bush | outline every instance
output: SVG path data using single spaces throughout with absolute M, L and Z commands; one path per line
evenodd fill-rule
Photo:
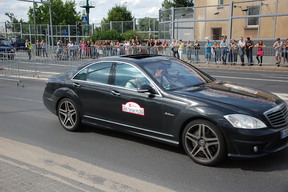
M 85 41 L 88 41 L 92 39 L 93 41 L 102 40 L 121 40 L 121 35 L 115 30 L 107 30 L 103 31 L 98 31 L 91 36 L 85 39 Z
M 135 31 L 131 30 L 130 31 L 126 31 L 126 32 L 122 34 L 122 38 L 126 40 L 129 40 L 134 39 L 135 41 L 137 35 L 139 38 L 139 39 L 143 40 L 144 38 L 143 34 L 139 34 Z

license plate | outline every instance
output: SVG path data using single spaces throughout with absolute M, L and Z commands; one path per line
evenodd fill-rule
M 280 134 L 281 139 L 288 137 L 288 129 L 284 129 L 286 130 L 282 130 Z

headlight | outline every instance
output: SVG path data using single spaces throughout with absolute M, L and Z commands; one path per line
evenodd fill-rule
M 239 114 L 233 114 L 224 116 L 235 128 L 252 129 L 259 129 L 268 127 L 263 123 L 263 122 L 256 118 L 250 116 Z

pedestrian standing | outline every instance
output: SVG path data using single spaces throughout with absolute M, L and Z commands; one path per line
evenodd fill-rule
M 204 44 L 205 50 L 205 54 L 206 64 L 210 64 L 209 63 L 211 59 L 211 47 L 213 46 L 212 41 L 211 43 L 209 39 L 207 39 L 205 45 Z
M 221 64 L 226 65 L 228 51 L 228 47 L 227 38 L 225 35 L 222 39 L 222 41 L 220 43 L 220 47 L 222 55 L 222 61 L 223 63 Z
M 212 49 L 214 53 L 214 58 L 215 64 L 218 64 L 219 63 L 220 55 L 220 47 L 217 41 L 215 41 L 214 40 Z
M 249 66 L 253 66 L 253 52 L 254 42 L 249 38 L 251 37 L 247 37 L 246 40 L 246 45 L 245 43 L 246 51 L 246 52 L 248 63 Z
M 199 55 L 200 45 L 197 39 L 194 43 L 194 54 L 195 58 L 194 62 L 197 63 L 199 63 L 200 59 L 199 61 Z
M 36 48 L 36 56 L 41 56 L 41 42 L 40 44 L 39 40 L 36 40 L 35 46 Z
M 285 40 L 287 41 L 283 44 L 285 55 L 284 60 L 285 58 L 286 64 L 288 61 L 288 39 Z
M 246 41 L 242 38 L 244 37 L 240 37 L 240 40 L 238 41 L 239 53 L 240 58 L 241 62 L 241 65 L 244 66 L 245 65 L 244 60 L 245 51 Z
M 32 46 L 29 40 L 26 40 L 25 45 L 25 46 L 27 50 L 28 55 L 28 59 L 31 60 L 31 58 Z
M 192 44 L 190 40 L 189 39 L 186 45 L 186 55 L 188 62 L 191 62 L 191 58 L 192 48 Z
M 178 45 L 175 38 L 174 40 L 173 38 L 173 40 L 170 46 L 173 53 L 173 57 L 175 57 L 179 59 L 178 49 Z
M 125 55 L 128 55 L 129 53 L 130 46 L 130 42 L 126 40 L 124 40 L 124 45 L 123 45 L 125 49 Z
M 163 54 L 166 55 L 167 55 L 166 50 L 167 47 L 169 46 L 167 41 L 165 39 L 162 44 L 163 48 Z
M 163 51 L 162 42 L 158 39 L 155 44 L 155 45 L 157 48 L 157 54 L 159 55 L 163 55 Z
M 283 42 L 279 39 L 281 38 L 277 38 L 275 43 L 273 45 L 275 52 L 276 65 L 279 67 L 281 62 L 281 57 Z
M 231 43 L 232 55 L 232 64 L 235 65 L 236 65 L 237 61 L 237 60 L 239 49 L 238 45 L 235 39 L 233 39 Z
M 259 66 L 262 66 L 264 52 L 263 47 L 266 47 L 266 45 L 264 44 L 262 40 L 261 40 L 254 46 L 257 47 L 257 54 L 256 58 L 258 62 Z
M 178 43 L 178 51 L 179 59 L 181 59 L 182 61 L 183 57 L 183 53 L 185 45 L 183 41 L 180 39 Z
M 47 50 L 47 45 L 45 41 L 46 40 L 42 40 L 41 44 L 40 44 L 42 52 L 42 56 L 45 57 L 45 56 L 48 57 Z

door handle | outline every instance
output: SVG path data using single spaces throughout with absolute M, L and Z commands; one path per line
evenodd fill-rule
M 80 87 L 80 84 L 75 82 L 73 82 L 73 86 L 77 88 Z
M 117 91 L 112 90 L 111 93 L 112 95 L 117 96 L 118 96 L 118 97 L 122 95 Z

